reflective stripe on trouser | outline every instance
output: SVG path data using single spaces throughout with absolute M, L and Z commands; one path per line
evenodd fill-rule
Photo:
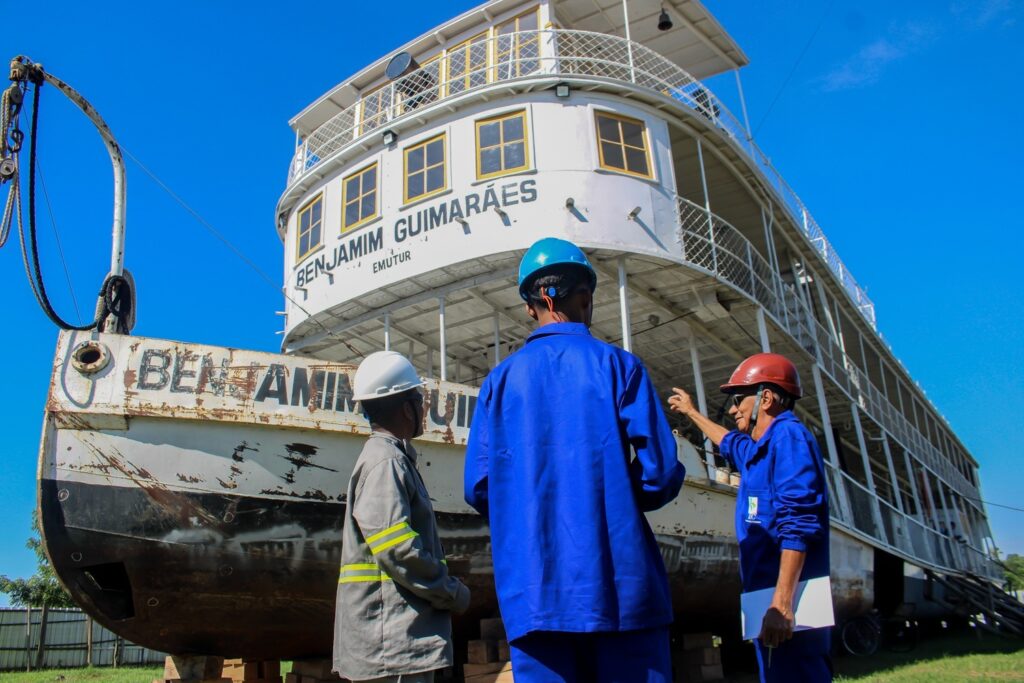
M 370 536 L 365 539 L 371 553 L 376 554 L 405 541 L 418 536 L 418 533 L 411 528 L 407 521 L 402 521 L 377 533 Z

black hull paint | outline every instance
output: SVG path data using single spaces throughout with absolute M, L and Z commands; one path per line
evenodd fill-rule
M 344 504 L 301 499 L 291 500 L 207 493 L 189 493 L 42 480 L 39 488 L 44 541 L 56 572 L 80 604 L 102 624 L 132 642 L 163 651 L 264 659 L 326 656 L 331 649 L 337 571 L 340 560 L 340 527 Z M 738 611 L 738 586 L 735 546 L 716 539 L 659 537 L 670 576 L 678 626 L 717 622 L 728 630 Z M 477 618 L 496 614 L 488 530 L 479 515 L 439 514 L 438 521 L 452 572 L 468 583 L 473 593 L 473 608 L 454 625 L 469 635 Z

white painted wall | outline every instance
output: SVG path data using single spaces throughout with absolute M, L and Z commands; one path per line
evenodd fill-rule
M 445 266 L 489 255 L 524 249 L 541 237 L 560 236 L 586 246 L 679 259 L 673 191 L 675 182 L 667 124 L 648 110 L 607 96 L 574 91 L 568 99 L 559 99 L 547 91 L 513 96 L 463 109 L 420 129 L 415 135 L 404 134 L 391 149 L 384 149 L 380 142 L 336 171 L 306 195 L 289 217 L 285 246 L 285 285 L 288 295 L 313 314 L 376 289 Z M 515 174 L 482 181 L 476 179 L 475 120 L 524 108 L 527 113 L 528 145 L 531 169 Z M 599 169 L 594 115 L 600 109 L 645 121 L 655 179 L 649 180 Z M 446 136 L 448 191 L 403 205 L 403 149 L 443 132 Z M 363 227 L 341 234 L 343 177 L 378 161 L 380 216 Z M 492 209 L 466 217 L 466 226 L 452 220 L 432 230 L 411 237 L 402 228 L 404 221 L 416 221 L 417 215 L 456 200 L 464 207 L 467 195 L 479 195 L 481 203 L 490 195 L 504 205 L 508 223 Z M 322 191 L 324 198 L 323 248 L 296 264 L 297 210 Z M 335 254 L 340 246 L 345 252 L 350 241 L 380 231 L 382 247 L 370 255 L 338 264 Z M 289 302 L 287 323 L 289 331 L 304 320 L 307 314 Z M 404 254 L 405 261 L 380 270 L 379 261 Z M 567 197 L 573 197 L 578 216 L 565 209 Z M 639 206 L 638 220 L 629 220 L 628 213 Z M 333 264 L 333 282 L 322 270 Z

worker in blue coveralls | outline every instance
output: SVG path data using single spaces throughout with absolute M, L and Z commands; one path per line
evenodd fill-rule
M 685 474 L 669 424 L 643 363 L 630 353 L 595 338 L 589 333 L 597 274 L 576 244 L 548 237 L 533 244 L 521 260 L 518 282 L 528 313 L 539 325 L 522 347 L 491 372 L 480 389 L 467 448 L 465 471 L 465 499 L 490 522 L 495 587 L 510 646 L 515 682 L 557 681 L 662 683 L 672 680 L 668 628 L 673 616 L 666 571 L 655 537 L 643 513 L 663 507 L 677 496 Z
M 671 409 L 688 417 L 720 449 L 720 453 L 741 473 L 735 520 L 740 549 L 740 567 L 743 592 L 775 587 L 771 604 L 763 619 L 760 635 L 754 642 L 762 681 L 794 683 L 804 681 L 812 683 L 832 680 L 829 628 L 794 631 L 794 595 L 799 581 L 829 576 L 829 528 L 827 492 L 823 461 L 815 438 L 791 410 L 802 394 L 798 373 L 792 362 L 777 353 L 758 353 L 741 362 L 721 391 L 731 395 L 729 412 L 737 427 L 731 432 L 700 413 L 685 390 L 675 388 L 669 402 Z

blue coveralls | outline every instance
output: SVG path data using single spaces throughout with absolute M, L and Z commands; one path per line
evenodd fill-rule
M 777 416 L 758 442 L 738 431 L 729 432 L 720 443 L 720 451 L 741 473 L 735 520 L 740 549 L 740 565 L 743 592 L 775 587 L 778 579 L 782 549 L 788 549 L 806 552 L 800 580 L 829 576 L 829 526 L 827 490 L 822 457 L 814 437 L 791 411 L 786 411 Z M 811 683 L 832 680 L 829 628 L 795 632 L 793 638 L 773 650 L 769 667 L 767 652 L 759 640 L 754 640 L 762 681 L 794 683 L 804 681 Z
M 517 683 L 536 681 L 669 681 L 671 674 L 667 628 L 673 613 L 664 562 L 643 512 L 658 509 L 676 498 L 685 474 L 677 458 L 676 443 L 644 366 L 634 355 L 592 337 L 583 323 L 552 323 L 535 330 L 524 346 L 490 373 L 481 388 L 466 449 L 465 500 L 489 520 L 496 589 L 509 640 Z

